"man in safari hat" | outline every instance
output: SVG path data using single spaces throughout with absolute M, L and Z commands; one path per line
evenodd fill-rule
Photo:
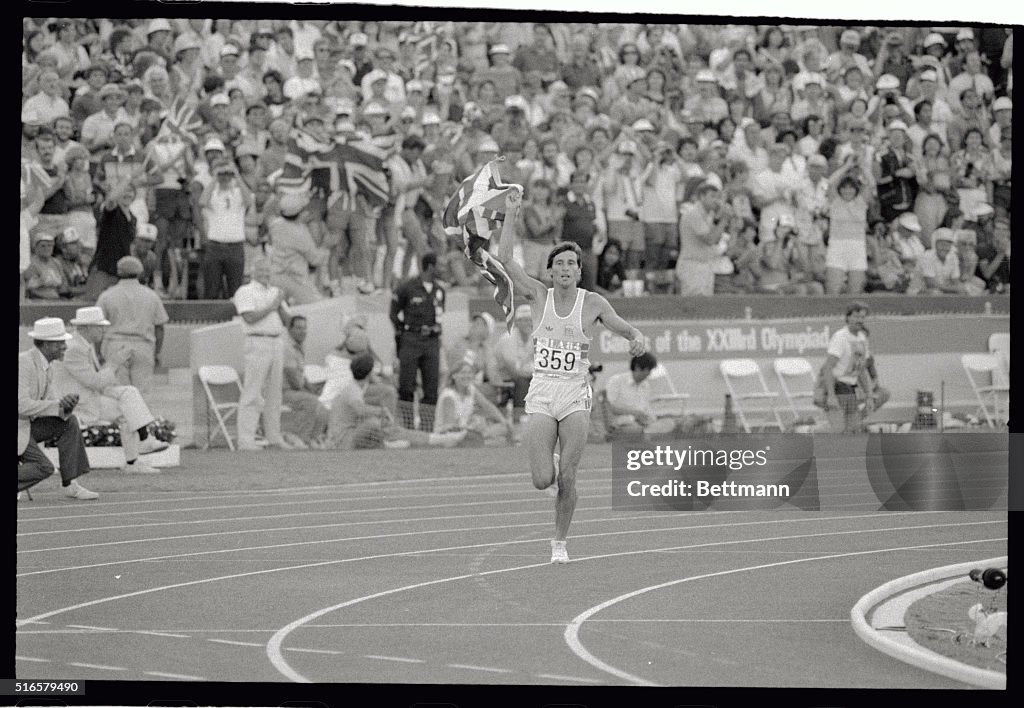
M 68 345 L 62 363 L 58 366 L 55 387 L 62 393 L 70 393 L 79 397 L 78 416 L 84 424 L 116 422 L 119 426 L 126 463 L 121 470 L 130 473 L 158 473 L 156 469 L 141 460 L 140 455 L 156 452 L 167 448 L 167 444 L 149 436 L 148 427 L 155 419 L 136 387 L 119 384 L 117 374 L 119 368 L 128 364 L 134 355 L 134 351 L 126 346 L 110 350 L 102 367 L 96 354 L 96 344 L 101 343 L 111 323 L 105 317 L 102 309 L 96 306 L 79 308 L 70 323 L 76 328 Z
M 86 489 L 78 483 L 77 478 L 89 472 L 90 468 L 77 418 L 72 414 L 80 399 L 74 394 L 58 396 L 53 385 L 52 363 L 63 358 L 71 335 L 66 332 L 63 321 L 58 318 L 43 318 L 36 321 L 28 335 L 33 342 L 32 348 L 19 354 L 18 396 L 18 491 L 26 490 L 55 472 L 53 465 L 37 443 L 56 439 L 61 477 L 65 496 L 79 500 L 93 500 L 99 498 L 97 494 Z

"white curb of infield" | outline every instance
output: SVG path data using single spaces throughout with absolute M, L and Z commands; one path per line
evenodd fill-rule
M 1006 690 L 1005 674 L 968 665 L 931 651 L 915 643 L 911 645 L 904 644 L 873 628 L 867 620 L 867 613 L 887 599 L 908 589 L 932 582 L 967 574 L 971 569 L 979 567 L 1008 567 L 1008 556 L 993 558 L 931 569 L 892 580 L 871 591 L 858 600 L 850 612 L 853 629 L 863 641 L 877 650 L 914 666 L 965 683 L 987 689 Z

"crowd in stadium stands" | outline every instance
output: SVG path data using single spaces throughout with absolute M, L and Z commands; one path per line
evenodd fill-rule
M 1005 28 L 635 24 L 26 18 L 24 23 L 20 274 L 25 298 L 92 300 L 117 281 L 117 261 L 132 254 L 144 263 L 143 281 L 164 298 L 230 298 L 251 274 L 254 258 L 270 254 L 274 281 L 292 305 L 351 290 L 390 290 L 429 250 L 438 253 L 440 279 L 452 287 L 477 286 L 481 278 L 440 223 L 445 203 L 460 181 L 500 154 L 502 179 L 525 186 L 517 258 L 542 278 L 545 251 L 558 240 L 574 240 L 584 251 L 584 286 L 607 292 L 838 294 L 842 292 L 962 293 L 1009 290 L 1012 81 L 1012 35 Z

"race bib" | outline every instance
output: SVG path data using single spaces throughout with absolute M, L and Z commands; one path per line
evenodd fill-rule
M 535 338 L 535 346 L 534 367 L 536 371 L 560 374 L 574 374 L 582 370 L 586 365 L 589 345 L 583 343 L 547 338 Z

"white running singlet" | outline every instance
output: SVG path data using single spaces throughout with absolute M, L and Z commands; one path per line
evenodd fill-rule
M 566 381 L 588 382 L 590 338 L 584 334 L 582 323 L 582 310 L 587 290 L 577 289 L 577 297 L 572 310 L 568 316 L 560 317 L 555 313 L 553 289 L 549 288 L 541 321 L 532 334 L 534 346 L 533 380 Z

